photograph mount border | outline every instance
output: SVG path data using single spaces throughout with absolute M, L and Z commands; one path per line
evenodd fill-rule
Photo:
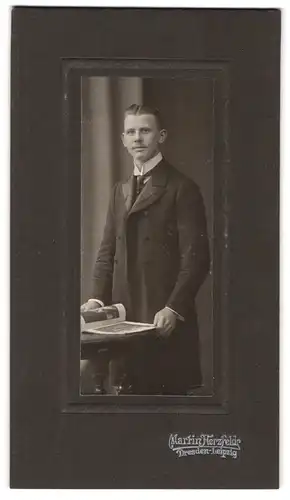
M 79 279 L 80 269 L 79 255 L 75 257 L 73 266 L 71 260 L 71 249 L 80 248 L 80 236 L 71 225 L 70 220 L 80 220 L 80 189 L 77 193 L 77 182 L 66 193 L 62 216 L 64 233 L 63 258 L 63 266 L 69 265 L 64 274 L 74 281 L 69 284 L 63 283 L 64 299 L 63 310 L 67 311 L 63 316 L 61 348 L 62 352 L 61 359 L 67 378 L 63 377 L 62 390 L 62 412 L 67 413 L 90 412 L 94 413 L 127 412 L 133 413 L 148 412 L 216 414 L 229 412 L 229 348 L 227 312 L 227 304 L 229 277 L 228 257 L 230 246 L 230 154 L 229 145 L 230 61 L 209 62 L 174 59 L 97 58 L 91 59 L 76 59 L 62 58 L 63 90 L 64 165 L 65 187 L 69 184 L 68 180 L 73 170 L 73 175 L 77 177 L 81 186 L 81 77 L 100 76 L 192 79 L 201 78 L 210 78 L 213 83 L 213 107 L 214 127 L 213 150 L 214 185 L 213 202 L 213 238 L 214 242 L 213 253 L 214 268 L 213 279 L 213 391 L 212 395 L 168 396 L 156 395 L 152 396 L 130 395 L 115 396 L 111 395 L 81 395 L 79 389 L 78 361 L 80 354 L 79 315 L 77 306 L 71 315 L 71 303 L 80 303 Z M 73 276 L 70 272 L 74 268 Z

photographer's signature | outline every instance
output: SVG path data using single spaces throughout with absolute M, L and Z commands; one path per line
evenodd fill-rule
M 169 448 L 176 453 L 178 457 L 197 455 L 215 455 L 224 458 L 230 457 L 234 459 L 238 458 L 239 453 L 241 449 L 242 440 L 235 435 L 229 435 L 223 434 L 219 436 L 215 436 L 214 434 L 207 434 L 203 433 L 198 435 L 194 434 L 190 434 L 186 436 L 181 436 L 177 433 L 175 434 L 170 434 L 168 442 Z

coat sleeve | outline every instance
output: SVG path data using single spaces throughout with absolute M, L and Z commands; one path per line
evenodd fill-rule
M 179 247 L 180 261 L 179 270 L 174 288 L 167 302 L 167 306 L 171 308 L 185 318 L 188 312 L 192 307 L 196 295 L 209 270 L 210 260 L 205 211 L 203 200 L 200 192 L 196 184 L 188 180 L 182 182 L 178 190 L 176 198 L 176 215 Z
M 102 239 L 95 264 L 93 279 L 93 297 L 99 299 L 106 305 L 110 304 L 112 299 L 112 285 L 114 265 L 114 261 L 116 246 L 115 215 L 114 217 L 115 209 L 115 201 L 116 185 L 112 191 L 110 200 Z

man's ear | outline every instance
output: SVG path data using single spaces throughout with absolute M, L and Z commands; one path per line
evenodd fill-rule
M 124 146 L 126 147 L 125 142 L 125 136 L 124 131 L 121 135 L 121 139 Z
M 167 136 L 167 130 L 165 129 L 161 129 L 159 135 L 160 133 L 159 141 L 157 142 L 162 143 L 166 140 Z

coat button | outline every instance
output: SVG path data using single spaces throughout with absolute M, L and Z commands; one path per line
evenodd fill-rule
M 148 210 L 144 210 L 143 214 L 144 212 L 144 216 L 147 216 L 148 214 Z

